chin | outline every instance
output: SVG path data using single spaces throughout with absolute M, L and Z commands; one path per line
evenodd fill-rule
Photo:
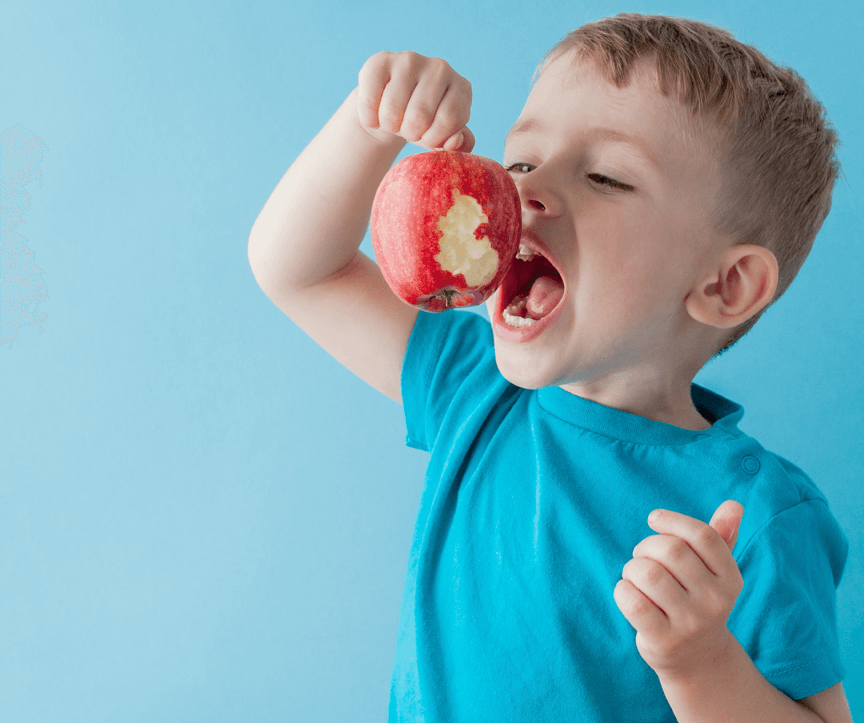
M 553 376 L 537 369 L 536 363 L 527 362 L 523 363 L 514 358 L 513 349 L 505 346 L 496 337 L 495 344 L 496 364 L 501 375 L 510 383 L 521 388 L 530 390 L 539 389 L 556 383 Z

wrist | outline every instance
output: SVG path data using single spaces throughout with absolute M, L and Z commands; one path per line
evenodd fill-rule
M 723 671 L 732 669 L 739 663 L 742 653 L 749 662 L 749 658 L 733 634 L 726 627 L 717 637 L 711 646 L 690 658 L 686 663 L 678 667 L 663 668 L 654 668 L 664 689 L 668 686 L 703 686 L 717 680 L 718 676 Z
M 400 136 L 394 135 L 374 128 L 370 128 L 360 125 L 360 128 L 377 144 L 386 150 L 399 152 L 408 142 Z

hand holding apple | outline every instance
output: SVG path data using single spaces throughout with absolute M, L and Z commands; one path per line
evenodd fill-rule
M 521 204 L 515 183 L 503 167 L 490 159 L 468 153 L 441 150 L 409 156 L 392 167 L 380 184 L 373 203 L 371 218 L 371 237 L 377 260 L 385 279 L 395 293 L 408 304 L 429 312 L 439 312 L 447 309 L 481 304 L 497 289 L 518 252 L 521 233 Z
M 410 51 L 397 53 L 383 51 L 375 54 L 366 61 L 359 73 L 357 108 L 359 124 L 369 135 L 383 142 L 390 142 L 397 136 L 428 149 L 461 150 L 469 153 L 474 147 L 474 136 L 466 125 L 469 119 L 472 96 L 471 84 L 442 59 L 426 57 Z
M 378 52 L 367 60 L 359 74 L 357 109 L 359 123 L 369 135 L 385 144 L 397 137 L 440 152 L 413 155 L 396 164 L 382 181 L 375 196 L 371 218 L 371 236 L 380 268 L 393 291 L 409 304 L 431 312 L 482 303 L 500 283 L 518 248 L 521 225 L 521 208 L 515 184 L 505 170 L 492 160 L 471 154 L 475 138 L 466 125 L 470 115 L 471 85 L 442 59 L 425 57 L 413 52 Z

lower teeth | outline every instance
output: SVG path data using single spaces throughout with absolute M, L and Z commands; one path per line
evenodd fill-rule
M 508 314 L 505 309 L 503 313 L 503 318 L 508 325 L 521 328 L 528 327 L 534 324 L 535 320 L 531 318 L 515 317 Z
M 536 320 L 529 317 L 523 317 L 515 315 L 524 310 L 527 302 L 527 296 L 521 296 L 515 298 L 508 307 L 502 311 L 503 320 L 510 326 L 522 328 L 528 327 L 535 323 Z

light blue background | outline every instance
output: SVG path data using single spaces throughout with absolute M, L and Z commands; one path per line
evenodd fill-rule
M 0 133 L 19 122 L 44 142 L 43 185 L 29 184 L 32 206 L 17 231 L 27 239 L 49 290 L 44 329 L 22 328 L 12 348 L 0 348 L 0 723 L 385 721 L 401 590 L 426 455 L 405 447 L 402 408 L 353 377 L 303 335 L 258 289 L 245 257 L 250 226 L 281 176 L 354 86 L 362 63 L 377 50 L 411 50 L 444 58 L 473 83 L 475 152 L 501 160 L 503 136 L 522 108 L 533 71 L 547 49 L 577 24 L 624 11 L 686 15 L 721 25 L 802 74 L 825 105 L 844 143 L 834 206 L 809 259 L 791 289 L 736 348 L 704 370 L 696 380 L 745 405 L 743 429 L 804 468 L 824 490 L 852 545 L 839 595 L 839 628 L 853 713 L 864 719 L 861 610 L 864 599 L 864 446 L 861 441 L 864 224 L 862 217 L 862 6 L 857 2 L 521 2 L 513 0 L 360 3 L 356 2 L 43 2 L 3 3 L 0 20 Z

